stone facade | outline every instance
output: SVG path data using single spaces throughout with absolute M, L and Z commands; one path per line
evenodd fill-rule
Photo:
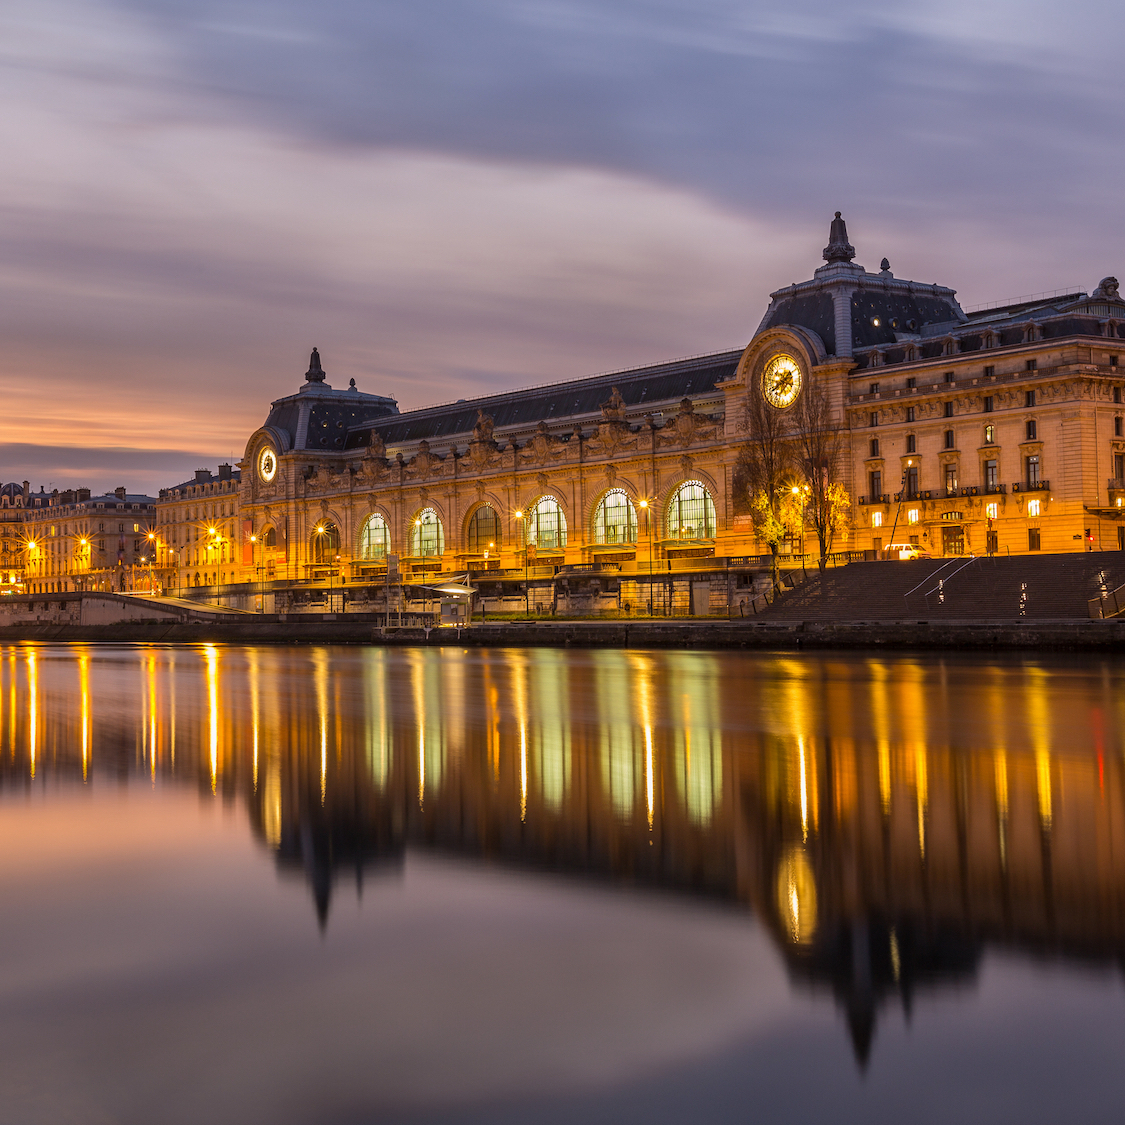
M 160 522 L 165 549 L 196 551 L 196 531 L 218 520 L 218 557 L 179 566 L 176 584 L 214 586 L 253 581 L 288 587 L 311 585 L 425 583 L 435 574 L 469 573 L 498 608 L 521 600 L 577 611 L 646 603 L 657 583 L 694 611 L 710 603 L 697 589 L 676 592 L 676 574 L 725 575 L 710 586 L 731 598 L 731 571 L 763 570 L 769 547 L 757 538 L 737 469 L 740 452 L 754 440 L 751 399 L 764 394 L 774 410 L 791 411 L 813 387 L 824 392 L 828 425 L 844 435 L 844 454 L 836 473 L 851 499 L 849 526 L 835 538 L 835 551 L 877 553 L 895 541 L 937 554 L 1125 548 L 1125 407 L 1118 359 L 1125 354 L 1125 306 L 1111 277 L 1092 291 L 965 313 L 951 288 L 896 279 L 886 259 L 874 274 L 856 264 L 843 219 L 837 214 L 821 266 L 809 281 L 778 290 L 746 349 L 402 413 L 393 398 L 331 387 L 315 349 L 301 390 L 274 402 L 264 425 L 249 437 L 239 469 L 214 497 L 195 496 L 196 481 L 162 493 Z M 811 556 L 817 540 L 806 530 L 781 549 Z M 773 385 L 775 371 L 785 371 L 789 390 Z

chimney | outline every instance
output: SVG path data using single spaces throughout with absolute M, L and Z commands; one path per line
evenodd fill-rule
M 91 490 L 87 488 L 82 488 L 77 490 L 77 498 L 79 502 L 85 502 L 90 500 L 91 496 Z
M 127 494 L 127 489 L 123 486 L 115 489 L 114 492 L 115 497 L 120 501 L 125 501 Z
M 25 504 L 29 496 L 29 482 L 25 480 L 23 483 L 23 493 Z
M 232 466 L 229 464 L 220 464 L 218 467 L 218 479 L 221 481 L 228 481 L 232 479 Z
M 195 472 L 195 483 L 205 483 L 211 481 L 211 473 L 209 469 L 197 469 Z

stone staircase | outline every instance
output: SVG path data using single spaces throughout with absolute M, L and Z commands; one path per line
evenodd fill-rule
M 1088 620 L 1088 600 L 1102 596 L 1125 583 L 1125 552 L 1092 552 L 1079 554 L 1028 555 L 1012 557 L 958 557 L 941 559 L 855 563 L 829 571 L 778 597 L 772 606 L 762 609 L 757 616 L 764 621 L 858 622 L 862 621 L 1005 620 Z

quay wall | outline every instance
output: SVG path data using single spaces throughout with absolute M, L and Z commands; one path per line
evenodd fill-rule
M 249 644 L 372 644 L 394 646 L 531 647 L 710 649 L 1031 650 L 1125 652 L 1125 621 L 973 621 L 848 623 L 633 620 L 495 622 L 464 627 L 383 626 L 382 615 L 332 615 L 246 615 L 179 620 L 124 620 L 109 624 L 23 621 L 0 625 L 0 642 L 230 643 Z

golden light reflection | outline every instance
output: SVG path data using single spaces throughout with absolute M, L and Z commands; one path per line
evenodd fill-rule
M 79 681 L 81 716 L 81 741 L 82 773 L 83 783 L 88 780 L 91 732 L 89 665 L 90 660 L 88 651 L 82 650 L 79 654 Z
M 251 698 L 252 754 L 252 785 L 256 792 L 258 784 L 260 729 L 260 678 L 259 655 L 258 650 L 252 649 L 249 654 L 249 671 Z
M 880 807 L 884 816 L 890 816 L 891 802 L 892 782 L 890 744 L 886 739 L 880 739 L 877 744 Z
M 917 814 L 917 831 L 920 857 L 924 861 L 926 857 L 926 833 L 929 798 L 929 782 L 927 754 L 925 744 L 915 746 L 914 755 L 914 767 Z
M 29 726 L 28 742 L 29 752 L 29 765 L 31 778 L 35 779 L 38 745 L 38 712 L 39 700 L 38 667 L 35 647 L 27 647 L 27 658 L 28 684 L 29 702 L 28 706 Z
M 815 935 L 817 923 L 817 892 L 815 878 L 804 847 L 794 846 L 786 852 L 779 867 L 776 882 L 776 893 L 779 916 L 785 921 L 788 939 L 796 944 L 809 944 Z
M 210 780 L 212 795 L 217 792 L 219 738 L 218 652 L 214 645 L 207 645 L 204 649 L 206 661 L 206 673 L 209 708 L 209 746 Z
M 319 649 L 314 652 L 314 676 L 317 704 L 317 715 L 319 731 L 320 771 L 320 799 L 322 807 L 326 801 L 328 721 L 328 658 L 325 650 Z
M 1005 750 L 999 750 L 994 753 L 994 770 L 996 797 L 998 842 L 1000 861 L 1002 869 L 1007 868 L 1007 839 L 1009 812 L 1009 797 L 1007 756 Z

